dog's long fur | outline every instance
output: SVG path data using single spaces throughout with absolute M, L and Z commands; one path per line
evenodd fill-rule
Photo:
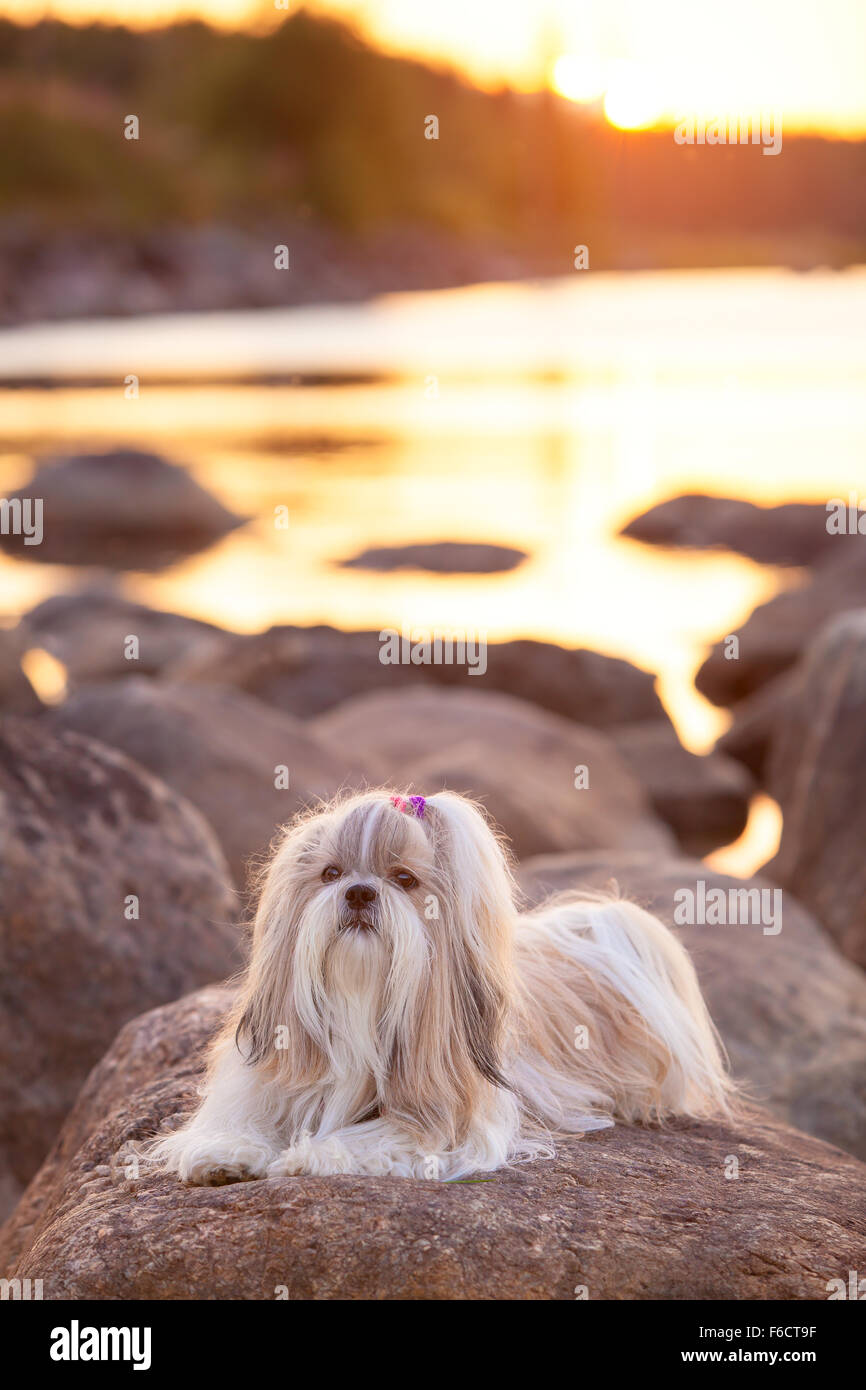
M 211 1183 L 299 1173 L 341 1173 L 450 1178 L 499 1167 L 518 1158 L 551 1156 L 555 1132 L 580 1132 L 624 1121 L 657 1122 L 675 1116 L 703 1118 L 728 1112 L 730 1089 L 719 1046 L 689 958 L 674 936 L 655 918 L 627 900 L 573 893 L 519 916 L 505 852 L 476 805 L 447 791 L 427 799 L 422 818 L 383 790 L 343 798 L 291 825 L 277 846 L 263 882 L 248 969 L 237 1008 L 214 1047 L 201 1105 L 183 1127 L 154 1144 L 151 1156 L 186 1182 Z M 377 894 L 374 904 L 348 907 L 345 892 L 362 885 Z

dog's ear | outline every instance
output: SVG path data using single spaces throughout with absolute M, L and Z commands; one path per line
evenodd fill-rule
M 454 937 L 456 1001 L 469 1055 L 481 1076 L 495 1085 L 506 1085 L 500 1065 L 511 982 L 514 909 L 513 882 L 505 851 L 479 808 L 466 798 L 445 791 L 427 802 L 433 826 L 437 867 L 450 879 Z
M 481 899 L 495 912 L 497 919 L 514 916 L 514 881 L 504 843 L 496 834 L 479 806 L 466 797 L 444 790 L 426 799 L 425 816 L 431 828 L 436 862 L 458 887 L 474 901 Z
M 502 1054 L 507 1006 L 507 994 L 496 975 L 478 968 L 475 960 L 466 958 L 457 972 L 457 1010 L 460 1027 L 465 1037 L 465 1044 L 474 1065 L 481 1076 L 492 1084 L 503 1087 L 508 1085 L 502 1073 Z
M 306 904 L 298 867 L 307 848 L 308 824 L 301 821 L 288 829 L 277 844 L 260 882 L 260 895 L 254 924 L 251 956 L 235 1016 L 234 1044 L 249 1065 L 279 1067 L 283 1073 L 290 1071 L 295 1079 L 309 1081 L 325 1071 L 321 1043 L 300 1016 L 295 999 L 294 951 L 302 914 Z
M 235 1045 L 248 1064 L 254 1065 L 263 1061 L 267 1057 L 268 1049 L 260 1016 L 260 1010 L 256 1008 L 252 1000 L 248 1000 L 239 1017 L 234 1036 Z
M 428 980 L 406 1029 L 397 1037 L 389 1081 L 390 1103 L 444 1148 L 460 1143 L 471 1115 L 477 1111 L 480 1091 L 486 1083 L 503 1087 L 502 1056 L 512 1003 L 513 981 L 512 957 L 514 912 L 512 881 L 503 850 L 480 811 L 470 801 L 448 792 L 426 799 L 425 823 L 434 851 L 436 915 L 429 923 L 430 962 Z

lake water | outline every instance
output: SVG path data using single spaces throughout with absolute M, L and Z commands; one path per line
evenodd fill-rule
M 565 280 L 387 297 L 366 305 L 29 326 L 0 333 L 0 496 L 28 478 L 33 454 L 106 449 L 121 444 L 156 450 L 186 464 L 199 481 L 251 522 L 209 550 L 159 575 L 128 573 L 122 583 L 130 597 L 248 631 L 276 622 L 467 629 L 493 639 L 532 636 L 623 656 L 659 674 L 659 690 L 688 747 L 708 748 L 728 719 L 696 693 L 691 682 L 708 643 L 738 627 L 756 604 L 804 577 L 725 554 L 665 553 L 617 538 L 621 525 L 654 502 L 687 490 L 746 497 L 765 504 L 866 493 L 866 270 L 798 275 L 777 270 L 580 276 Z M 488 541 L 524 549 L 530 558 L 514 572 L 493 576 L 380 575 L 342 569 L 334 563 L 366 547 L 441 539 Z M 47 595 L 80 582 L 82 572 L 0 558 L 0 615 L 8 620 Z M 745 842 L 716 859 L 744 872 L 766 858 L 779 825 L 772 805 L 760 799 Z M 132 373 L 139 378 L 139 399 L 126 399 L 123 382 Z M 276 507 L 290 511 L 287 532 L 272 524 Z

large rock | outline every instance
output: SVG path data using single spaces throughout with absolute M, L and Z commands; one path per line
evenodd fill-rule
M 622 531 L 624 536 L 657 545 L 697 549 L 724 548 L 767 564 L 809 566 L 837 556 L 842 538 L 827 531 L 828 513 L 824 504 L 795 503 L 765 507 L 743 500 L 696 494 L 689 494 L 667 499 L 630 521 Z M 847 540 L 856 544 L 856 532 Z
M 866 609 L 841 616 L 818 636 L 793 678 L 791 694 L 772 746 L 769 787 L 783 808 L 783 830 L 779 853 L 765 870 L 811 909 L 845 955 L 866 968 L 866 669 Z
M 233 689 L 189 684 L 174 685 L 143 677 L 83 687 L 49 716 L 57 727 L 92 735 L 118 748 L 157 775 L 196 805 L 214 827 L 239 887 L 245 884 L 249 858 L 264 854 L 277 829 L 304 806 L 335 793 L 358 769 L 358 759 L 350 752 L 344 757 L 332 753 L 305 724 Z M 286 778 L 279 769 L 288 769 L 288 787 L 277 784 Z
M 30 481 L 10 498 L 42 500 L 44 534 L 40 544 L 26 545 L 24 536 L 10 534 L 0 538 L 0 547 L 20 557 L 55 564 L 86 565 L 99 564 L 118 569 L 159 568 L 208 545 L 242 522 L 202 487 L 185 470 L 155 454 L 123 449 L 101 454 L 68 456 L 41 461 Z
M 527 552 L 518 549 L 489 543 L 444 541 L 391 546 L 371 547 L 339 562 L 342 567 L 387 572 L 404 569 L 413 569 L 445 574 L 462 573 L 498 573 L 516 569 L 527 557 Z
M 547 851 L 608 846 L 669 850 L 674 842 L 666 827 L 652 815 L 645 795 L 606 736 L 506 695 L 486 691 L 464 692 L 421 688 L 411 691 L 381 692 L 347 701 L 309 725 L 323 742 L 335 749 L 360 750 L 401 789 L 411 784 L 425 795 L 447 788 L 480 798 L 495 821 L 505 830 L 518 857 Z M 575 769 L 588 768 L 589 787 L 576 789 Z
M 523 699 L 556 713 L 597 728 L 654 719 L 667 720 L 667 715 L 655 690 L 655 676 L 624 660 L 583 649 L 571 649 L 532 640 L 517 640 L 488 646 L 488 669 L 482 680 L 492 688 Z M 446 679 L 453 668 L 438 667 L 439 679 Z
M 116 751 L 76 735 L 51 733 L 43 721 L 0 720 L 0 1178 L 0 1204 L 7 1208 L 43 1158 L 83 1080 L 121 1024 L 143 1009 L 238 968 L 235 898 L 217 842 L 195 809 Z M 138 899 L 138 917 L 127 917 L 133 896 Z
M 680 844 L 687 852 L 700 856 L 737 839 L 745 828 L 748 819 L 750 798 L 754 787 L 753 779 L 741 764 L 719 752 L 698 756 L 682 746 L 673 726 L 661 721 L 652 721 L 644 724 L 616 726 L 608 732 L 631 770 L 648 792 L 653 809 L 674 831 Z
M 766 683 L 731 708 L 731 724 L 715 745 L 715 751 L 744 765 L 750 771 L 761 786 L 765 786 L 769 777 L 768 760 L 770 747 L 775 731 L 783 721 L 790 696 L 793 668 Z
M 840 612 L 866 606 L 866 539 L 839 536 L 832 538 L 842 550 L 833 551 L 840 557 L 821 566 L 810 580 L 783 592 L 756 608 L 739 631 L 739 655 L 735 660 L 726 656 L 726 637 L 718 641 L 697 673 L 695 684 L 701 693 L 718 705 L 734 704 L 794 665 L 818 628 Z
M 560 1143 L 556 1159 L 523 1164 L 475 1183 L 340 1177 L 269 1179 L 219 1188 L 189 1188 L 123 1162 L 124 1154 L 193 1102 L 201 1048 L 230 1002 L 226 992 L 207 990 L 128 1024 L 87 1084 L 54 1150 L 0 1239 L 3 1267 L 12 1276 L 43 1279 L 45 1299 L 460 1299 L 747 1299 L 826 1299 L 830 1282 L 863 1265 L 863 1164 L 837 1150 L 761 1117 L 734 1126 L 673 1124 L 664 1130 L 620 1127 Z
M 224 634 L 222 628 L 175 613 L 155 610 L 122 597 L 111 584 L 96 582 L 71 592 L 55 595 L 40 603 L 23 617 L 16 632 L 21 645 L 43 648 L 65 665 L 69 687 L 121 677 L 159 674 L 168 666 L 188 656 L 195 647 Z M 131 660 L 129 638 L 137 638 L 137 656 Z
M 675 925 L 674 914 L 677 890 L 692 889 L 702 880 L 709 889 L 773 889 L 768 879 L 741 880 L 712 871 L 701 861 L 636 855 L 582 854 L 540 857 L 523 864 L 519 879 L 532 903 L 554 892 L 585 886 L 603 888 L 613 879 L 628 896 L 649 907 L 679 934 L 694 960 L 709 1007 L 727 1048 L 735 1077 L 745 1082 L 751 1095 L 781 1119 L 866 1158 L 866 978 L 839 953 L 809 912 L 786 890 L 782 896 L 782 929 L 778 935 L 765 934 L 762 925 Z
M 377 632 L 344 632 L 325 626 L 305 628 L 278 626 L 258 634 L 224 634 L 165 671 L 171 678 L 232 684 L 286 711 L 305 718 L 316 715 L 353 696 L 380 689 L 432 684 L 503 691 L 593 727 L 668 718 L 654 688 L 654 676 L 620 659 L 585 650 L 574 650 L 529 640 L 487 644 L 485 674 L 470 674 L 466 664 L 384 664 L 379 660 L 383 645 Z
M 38 713 L 42 707 L 40 699 L 22 668 L 21 661 L 25 646 L 17 629 L 11 630 L 0 628 L 0 714 L 30 715 Z

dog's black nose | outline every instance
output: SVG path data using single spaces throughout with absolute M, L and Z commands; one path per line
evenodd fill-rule
M 349 887 L 345 893 L 345 899 L 351 907 L 359 909 L 374 902 L 377 896 L 376 889 L 367 884 L 356 884 Z

